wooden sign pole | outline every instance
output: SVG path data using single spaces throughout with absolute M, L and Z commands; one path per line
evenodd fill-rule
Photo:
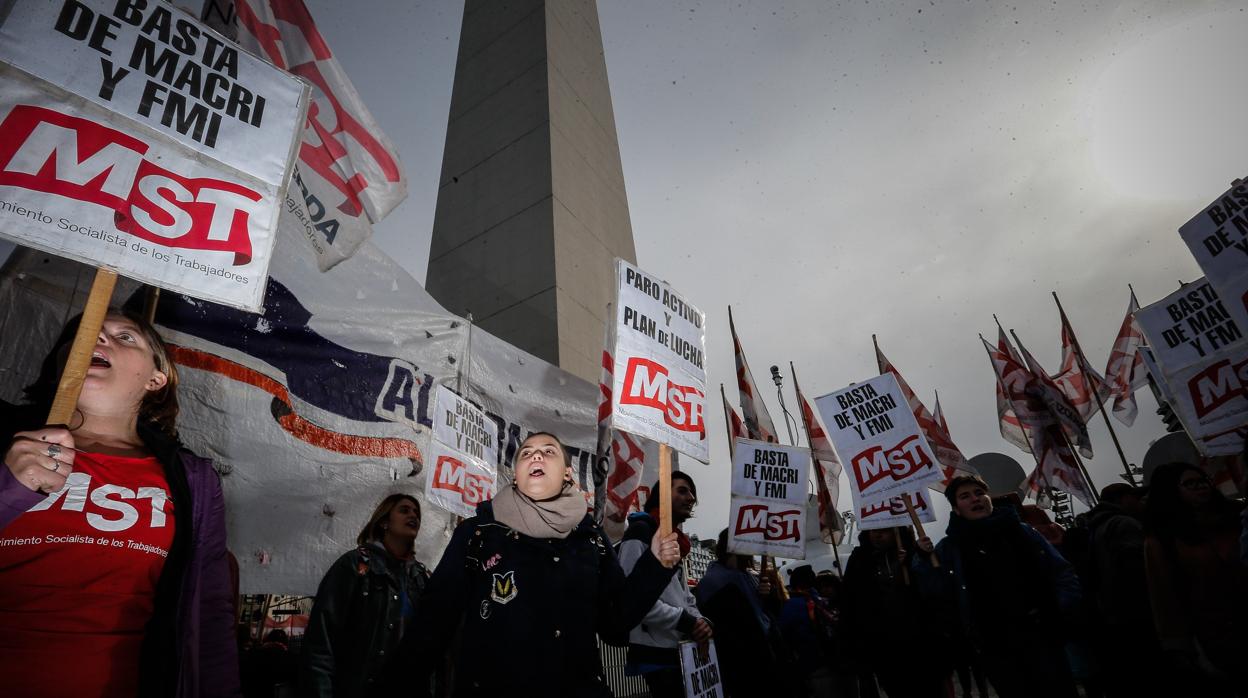
M 100 267 L 97 271 L 69 355 L 62 373 L 47 421 L 51 425 L 70 425 L 97 340 L 110 303 L 117 276 L 116 272 Z
M 660 515 L 659 528 L 661 535 L 665 536 L 673 531 L 671 488 L 672 459 L 670 446 L 660 443 L 659 448 L 659 509 Z
M 915 509 L 909 493 L 902 493 L 902 499 L 918 537 L 927 537 L 922 523 L 919 518 Z M 930 560 L 933 568 L 940 568 L 939 560 L 934 551 L 930 555 Z

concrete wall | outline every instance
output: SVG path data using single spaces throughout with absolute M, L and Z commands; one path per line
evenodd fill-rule
M 472 312 L 480 327 L 587 380 L 598 381 L 606 308 L 613 289 L 613 257 L 636 260 L 596 7 L 593 0 L 467 0 L 455 76 L 426 287 L 434 297 L 455 313 Z

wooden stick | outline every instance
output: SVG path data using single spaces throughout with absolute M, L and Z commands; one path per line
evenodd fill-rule
M 155 317 L 160 296 L 161 291 L 160 287 L 147 285 L 145 289 L 144 299 L 143 316 L 146 321 L 150 324 L 155 324 Z
M 97 271 L 65 366 L 63 370 L 47 421 L 51 425 L 67 425 L 71 422 L 99 334 L 110 303 L 117 276 L 116 272 L 100 267 Z
M 659 509 L 660 513 L 659 528 L 661 535 L 665 536 L 673 530 L 671 491 L 671 474 L 672 470 L 670 445 L 665 444 L 659 444 Z
M 895 539 L 897 548 L 900 553 L 905 551 L 901 538 L 902 527 L 895 527 Z M 908 572 L 908 568 L 903 559 L 899 564 L 902 572 L 904 584 L 908 586 L 910 585 L 910 577 Z
M 926 537 L 925 529 L 918 516 L 909 493 L 902 493 L 901 497 L 916 533 L 919 538 Z M 934 551 L 930 555 L 930 562 L 934 568 L 940 568 L 939 561 Z

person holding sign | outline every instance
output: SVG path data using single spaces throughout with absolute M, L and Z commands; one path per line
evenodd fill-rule
M 5 696 L 228 696 L 239 694 L 238 658 L 234 635 L 233 590 L 227 562 L 224 504 L 220 481 L 211 463 L 180 446 L 176 433 L 178 374 L 158 333 L 143 319 L 112 310 L 103 323 L 70 425 L 42 427 L 77 321 L 70 324 L 46 362 L 40 380 L 26 392 L 33 404 L 4 415 L 4 468 L 0 468 L 0 665 Z
M 936 547 L 926 535 L 917 540 L 918 548 L 928 553 L 935 551 L 941 566 L 933 566 L 929 555 L 915 555 L 910 563 L 918 578 L 921 591 L 931 602 L 956 609 L 957 616 L 951 623 L 982 659 L 982 667 L 1000 697 L 1073 698 L 1077 693 L 1064 652 L 1063 621 L 1077 610 L 1081 597 L 1080 584 L 1071 565 L 1039 533 L 1022 522 L 1013 506 L 1003 502 L 995 506 L 985 482 L 977 476 L 953 477 L 944 493 L 953 510 L 945 537 Z
M 451 693 L 457 696 L 610 696 L 594 636 L 620 637 L 637 623 L 663 591 L 681 555 L 675 534 L 655 535 L 630 574 L 625 576 L 605 535 L 586 512 L 586 503 L 575 481 L 567 451 L 554 435 L 541 432 L 529 436 L 519 447 L 514 464 L 515 483 L 476 508 L 477 513 L 457 527 L 426 588 L 412 631 L 404 637 L 398 655 L 386 670 L 384 695 L 429 695 L 429 677 L 449 651 L 453 653 L 454 683 Z M 452 649 L 457 627 L 460 642 Z
M 650 609 L 629 634 L 629 647 L 626 672 L 643 676 L 654 698 L 683 697 L 683 678 L 681 673 L 679 645 L 690 638 L 699 643 L 707 643 L 712 635 L 712 626 L 700 613 L 687 581 L 687 571 L 682 565 Z M 660 504 L 659 483 L 652 484 L 643 512 L 628 516 L 629 525 L 620 544 L 620 561 L 626 571 L 632 570 L 645 555 L 645 541 L 659 534 L 658 518 Z M 696 485 L 689 475 L 677 470 L 671 473 L 671 502 L 673 534 L 678 535 L 681 560 L 690 553 L 691 543 L 679 527 L 691 517 L 697 501 Z
M 358 547 L 340 557 L 328 571 L 320 584 L 304 638 L 300 682 L 303 694 L 320 698 L 363 697 L 383 672 L 387 658 L 398 648 L 401 638 L 412 621 L 429 576 L 427 569 L 415 558 L 415 542 L 421 525 L 421 506 L 415 498 L 406 494 L 392 494 L 383 499 L 375 509 L 357 538 Z

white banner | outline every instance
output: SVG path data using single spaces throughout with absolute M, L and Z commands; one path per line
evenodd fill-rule
M 708 658 L 704 660 L 699 655 L 696 642 L 681 642 L 680 647 L 680 656 L 684 687 L 685 698 L 723 698 L 724 694 L 720 671 L 713 639 L 709 644 Z
M 1228 311 L 1212 285 L 1201 278 L 1157 302 L 1136 311 L 1135 318 L 1151 349 L 1149 360 L 1155 362 L 1166 385 L 1166 393 L 1173 398 L 1171 404 L 1185 429 L 1204 455 L 1236 455 L 1242 451 L 1245 431 L 1248 427 L 1248 356 L 1243 331 Z
M 858 525 L 860 530 L 868 530 L 913 525 L 902 497 L 898 494 L 887 501 L 859 508 L 858 513 Z M 935 523 L 936 515 L 926 488 L 910 492 L 911 502 L 921 523 Z
M 225 489 L 230 545 L 240 564 L 242 593 L 311 594 L 333 561 L 350 548 L 375 505 L 390 492 L 415 495 L 425 505 L 416 558 L 431 566 L 437 562 L 456 521 L 424 497 L 425 471 L 436 466 L 431 439 L 437 386 L 454 383 L 460 367 L 470 379 L 462 389 L 500 429 L 496 468 L 500 487 L 511 481 L 511 462 L 522 440 L 534 430 L 551 431 L 565 443 L 583 490 L 592 495 L 597 388 L 474 327 L 468 358 L 468 322 L 442 309 L 412 277 L 370 243 L 329 272 L 319 273 L 311 250 L 281 233 L 287 254 L 275 256 L 262 316 L 172 294 L 162 294 L 157 320 L 163 335 L 172 343 L 181 378 L 179 429 L 189 448 L 215 461 Z M 43 357 L 60 329 L 59 319 L 73 314 L 49 289 L 71 290 L 76 278 L 88 286 L 91 277 L 71 262 L 21 250 L 0 279 L 0 352 Z M 0 372 L 0 399 L 20 401 L 21 389 L 32 382 L 40 361 L 12 362 L 25 370 Z M 136 285 L 123 279 L 116 297 L 120 304 Z
M 435 439 L 431 442 L 426 461 L 432 465 L 426 468 L 428 473 L 424 490 L 427 500 L 455 515 L 467 518 L 474 515 L 478 504 L 492 498 L 497 491 L 496 484 L 497 476 L 495 468 L 478 459 L 466 455 Z
M 453 449 L 492 466 L 499 463 L 498 449 L 499 441 L 498 425 L 483 411 L 445 385 L 440 385 L 437 390 L 436 409 L 434 424 L 434 438 Z
M 884 501 L 904 491 L 912 491 L 942 481 L 943 475 L 930 446 L 924 437 L 893 373 L 885 373 L 836 392 L 817 398 L 815 402 L 838 456 L 849 474 L 855 510 Z
M 1226 310 L 1241 328 L 1248 328 L 1248 183 L 1239 183 L 1232 187 L 1179 229 L 1179 233 L 1208 279 L 1213 285 L 1224 302 Z
M 613 350 L 612 427 L 663 443 L 704 463 L 710 460 L 704 413 L 706 388 L 705 349 L 705 316 L 668 286 L 621 259 L 617 259 L 617 289 L 615 306 L 615 345 Z
M 295 172 L 279 224 L 306 239 L 316 253 L 319 268 L 325 271 L 349 256 L 372 234 L 372 224 L 381 220 L 407 196 L 406 180 L 395 149 L 370 113 L 319 31 L 302 0 L 236 0 L 239 44 L 310 82 L 312 89 L 312 105 L 309 109 Z
M 260 307 L 279 211 L 307 102 L 308 88 L 297 79 L 244 52 L 213 31 L 163 3 L 115 3 L 102 0 L 12 3 L 0 31 L 0 231 L 15 241 L 90 264 L 107 266 L 145 282 L 252 311 Z

